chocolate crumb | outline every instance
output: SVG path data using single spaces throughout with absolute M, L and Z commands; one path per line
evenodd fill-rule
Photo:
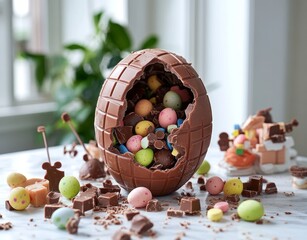
M 284 194 L 286 197 L 290 197 L 295 196 L 294 192 L 284 192 Z
M 286 211 L 285 214 L 287 215 L 291 215 L 292 213 L 288 211 Z
M 13 226 L 11 222 L 8 222 L 0 224 L 0 230 L 10 230 Z
M 205 181 L 203 176 L 199 176 L 201 177 L 198 177 L 197 183 L 202 185 L 205 184 Z

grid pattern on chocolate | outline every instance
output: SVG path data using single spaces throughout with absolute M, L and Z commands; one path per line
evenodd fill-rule
M 212 120 L 210 103 L 204 86 L 198 75 L 191 65 L 183 58 L 172 53 L 158 49 L 137 51 L 124 59 L 114 68 L 110 75 L 106 80 L 101 90 L 96 109 L 95 124 L 96 138 L 104 160 L 109 168 L 109 172 L 121 186 L 129 190 L 139 186 L 144 186 L 149 188 L 153 193 L 153 195 L 164 195 L 174 191 L 181 187 L 194 173 L 204 158 L 210 142 L 212 127 Z M 187 117 L 190 121 L 185 121 L 177 132 L 174 144 L 179 141 L 184 141 L 184 146 L 181 146 L 185 153 L 183 157 L 179 159 L 175 167 L 166 171 L 154 171 L 144 168 L 139 167 L 133 160 L 133 156 L 117 155 L 107 149 L 112 145 L 111 132 L 111 128 L 118 126 L 123 117 L 125 111 L 126 105 L 125 97 L 127 93 L 133 86 L 134 82 L 141 78 L 146 67 L 153 63 L 162 63 L 168 71 L 176 75 L 186 87 L 190 88 L 198 104 L 189 105 L 189 113 Z

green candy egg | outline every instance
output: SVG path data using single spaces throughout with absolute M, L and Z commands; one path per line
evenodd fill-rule
M 135 160 L 141 165 L 146 167 L 150 165 L 152 162 L 154 157 L 154 153 L 152 149 L 148 148 L 146 149 L 142 149 L 138 151 L 135 155 Z
M 204 175 L 208 173 L 210 169 L 211 166 L 210 165 L 208 161 L 204 160 L 196 172 L 196 173 L 200 175 Z
M 241 219 L 252 222 L 260 220 L 264 214 L 264 209 L 262 203 L 255 200 L 245 200 L 238 206 L 237 211 L 238 214 Z
M 73 176 L 64 176 L 59 183 L 59 190 L 62 195 L 68 199 L 70 199 L 74 197 L 79 193 L 80 189 L 80 184 L 78 180 Z
M 172 91 L 168 91 L 164 96 L 163 100 L 163 104 L 167 109 L 167 107 L 171 108 L 175 110 L 180 110 L 182 102 L 180 97 L 177 93 Z

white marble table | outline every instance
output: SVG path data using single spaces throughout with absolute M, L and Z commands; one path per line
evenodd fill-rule
M 291 183 L 291 176 L 287 173 L 271 176 L 264 176 L 267 180 L 275 182 L 278 189 L 278 194 L 260 196 L 265 208 L 265 215 L 263 218 L 263 224 L 259 224 L 241 221 L 239 222 L 233 221 L 230 216 L 235 210 L 225 214 L 223 220 L 218 223 L 212 223 L 205 216 L 207 204 L 206 200 L 208 196 L 206 192 L 199 192 L 199 187 L 196 182 L 197 176 L 191 179 L 195 190 L 196 196 L 200 198 L 202 207 L 201 216 L 185 216 L 181 218 L 175 218 L 167 219 L 166 212 L 167 206 L 163 212 L 151 213 L 141 210 L 141 214 L 148 216 L 154 223 L 153 229 L 156 233 L 156 239 L 174 239 L 183 232 L 186 236 L 181 239 L 305 239 L 307 232 L 306 219 L 307 221 L 307 190 L 300 190 L 292 188 Z M 123 226 L 130 229 L 130 223 L 121 215 L 118 217 L 123 221 L 122 225 L 110 225 L 106 231 L 101 225 L 94 225 L 94 216 L 98 215 L 103 217 L 106 213 L 94 213 L 90 211 L 81 219 L 77 235 L 72 235 L 63 230 L 58 229 L 48 220 L 44 219 L 44 212 L 43 208 L 36 208 L 30 207 L 23 211 L 9 211 L 5 209 L 4 202 L 9 196 L 10 189 L 6 183 L 6 176 L 13 171 L 23 173 L 27 178 L 38 177 L 43 178 L 45 171 L 40 168 L 41 164 L 47 160 L 45 149 L 38 149 L 29 151 L 0 155 L 0 213 L 2 216 L 0 223 L 10 222 L 13 224 L 13 228 L 7 231 L 0 231 L 0 240 L 34 239 L 110 239 L 116 230 Z M 50 151 L 52 162 L 61 161 L 66 175 L 71 175 L 78 176 L 78 171 L 83 162 L 81 152 L 76 158 L 72 159 L 68 156 L 63 156 L 63 147 L 52 147 Z M 209 176 L 218 175 L 226 179 L 220 172 L 217 166 L 218 159 L 222 156 L 220 152 L 209 150 L 207 158 L 211 163 L 212 167 Z M 168 203 L 171 206 L 178 208 L 177 201 L 172 198 L 184 190 L 184 187 L 170 196 L 157 198 L 164 203 Z M 294 192 L 294 196 L 286 196 L 285 192 L 288 193 Z M 102 183 L 91 182 L 96 185 L 100 185 Z M 246 181 L 248 177 L 243 177 L 242 180 Z M 122 194 L 128 195 L 123 189 Z M 134 236 L 133 239 L 139 239 Z

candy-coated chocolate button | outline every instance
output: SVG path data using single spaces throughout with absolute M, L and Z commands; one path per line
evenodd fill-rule
M 127 199 L 129 204 L 136 208 L 141 208 L 146 206 L 149 200 L 150 201 L 152 198 L 152 194 L 149 189 L 148 189 L 144 187 L 136 187 L 138 188 L 133 189 L 128 195 Z
M 221 202 L 217 202 L 214 206 L 214 208 L 221 209 L 223 212 L 224 213 L 228 211 L 229 210 L 229 206 L 228 202 L 223 201 Z
M 171 108 L 165 108 L 159 113 L 159 117 L 158 118 L 160 126 L 164 128 L 168 128 L 166 127 L 172 124 L 176 124 L 177 120 L 177 115 L 175 111 Z
M 217 208 L 211 208 L 213 209 L 209 209 L 207 213 L 207 218 L 211 221 L 216 222 L 220 221 L 223 217 L 223 211 L 221 209 Z
M 142 149 L 141 143 L 142 137 L 141 135 L 134 135 L 132 136 L 127 140 L 126 145 L 127 148 L 130 152 L 135 153 L 140 150 Z
M 240 218 L 246 221 L 257 221 L 261 219 L 264 214 L 264 209 L 262 203 L 255 200 L 253 200 L 249 199 L 251 200 L 246 200 L 244 201 L 238 206 L 237 211 Z
M 209 178 L 206 183 L 206 190 L 212 195 L 216 195 L 222 192 L 224 184 L 224 181 L 219 177 L 216 176 Z
M 153 109 L 153 105 L 152 105 L 151 101 L 150 101 L 146 99 L 141 99 L 141 100 L 137 102 L 134 109 L 135 113 L 139 115 L 140 116 L 144 117 L 148 115 L 151 111 Z
M 231 178 L 226 181 L 223 188 L 223 191 L 225 195 L 234 195 L 232 194 L 240 195 L 242 193 L 243 189 L 243 185 L 242 181 L 238 178 Z
M 68 199 L 70 199 L 74 197 L 79 193 L 80 189 L 80 184 L 78 180 L 73 176 L 64 176 L 59 183 L 59 190 L 62 195 Z

